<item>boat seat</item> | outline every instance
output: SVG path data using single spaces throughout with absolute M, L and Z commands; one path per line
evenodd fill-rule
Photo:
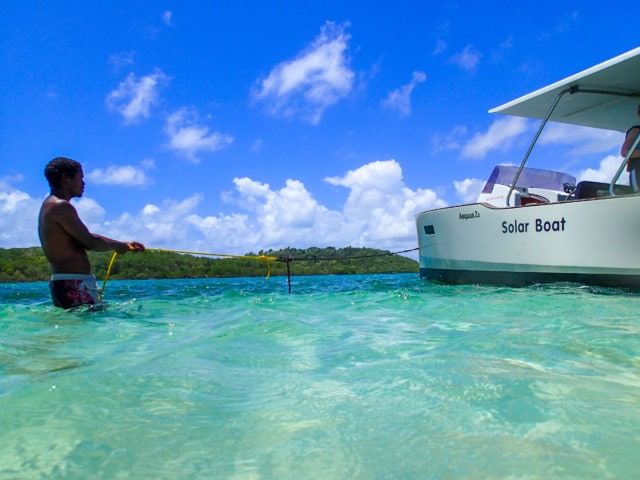
M 574 198 L 577 200 L 582 199 L 606 197 L 610 196 L 609 189 L 610 184 L 606 183 L 589 181 L 582 181 L 577 184 Z M 614 188 L 614 193 L 617 195 L 624 195 L 633 193 L 631 186 L 616 184 Z
M 520 193 L 520 206 L 546 204 L 550 203 L 548 199 L 541 195 L 529 193 Z

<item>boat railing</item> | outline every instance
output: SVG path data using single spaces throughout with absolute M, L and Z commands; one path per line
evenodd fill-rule
M 561 91 L 557 94 L 548 111 L 544 117 L 515 175 L 506 199 L 506 204 L 509 208 L 511 195 L 517 184 L 523 169 L 528 159 L 542 132 L 553 113 L 561 98 L 567 93 L 573 94 L 580 93 L 600 94 L 627 97 L 637 97 L 639 93 L 632 93 L 597 89 L 581 88 L 577 84 Z M 610 193 L 614 196 L 614 191 L 615 183 L 625 167 L 631 154 L 629 153 L 620 167 L 616 175 L 613 179 L 610 185 Z M 640 134 L 629 151 L 633 152 L 640 142 Z
M 537 141 L 545 126 L 563 95 L 569 92 L 573 92 L 574 88 L 568 88 L 558 93 L 552 104 L 539 127 L 518 169 L 506 198 L 506 204 L 508 208 L 510 205 L 510 197 L 518 181 L 524 167 Z
M 640 143 L 640 135 L 638 135 L 624 158 L 624 159 L 613 178 L 609 186 L 609 192 L 611 196 L 615 196 L 615 186 L 617 181 L 624 170 L 628 164 L 631 155 L 636 149 Z

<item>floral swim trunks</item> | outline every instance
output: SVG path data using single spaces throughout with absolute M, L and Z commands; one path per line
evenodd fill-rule
M 100 298 L 95 276 L 91 274 L 53 274 L 51 278 L 50 287 L 52 297 L 54 305 L 66 309 L 83 305 L 94 305 L 100 303 Z

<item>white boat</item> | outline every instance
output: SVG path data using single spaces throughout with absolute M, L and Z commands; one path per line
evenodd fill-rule
M 591 285 L 640 287 L 640 196 L 619 181 L 629 158 L 621 159 L 620 168 L 608 184 L 586 181 L 575 184 L 575 178 L 562 173 L 525 167 L 536 141 L 548 121 L 579 125 L 623 132 L 637 122 L 636 113 L 640 98 L 640 47 L 494 109 L 489 112 L 541 119 L 541 124 L 519 167 L 498 166 L 492 173 L 476 203 L 429 210 L 416 215 L 421 277 L 452 283 L 472 283 L 514 285 L 557 282 L 577 282 Z M 640 143 L 640 135 L 631 150 Z

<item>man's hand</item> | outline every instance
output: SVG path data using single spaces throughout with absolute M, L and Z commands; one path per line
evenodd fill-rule
M 132 242 L 128 243 L 128 249 L 129 251 L 138 252 L 143 252 L 145 251 L 145 247 L 142 243 L 136 242 Z
M 117 244 L 111 248 L 115 251 L 120 254 L 124 254 L 128 252 L 142 252 L 145 250 L 145 246 L 138 242 L 120 242 L 113 240 L 109 240 Z

